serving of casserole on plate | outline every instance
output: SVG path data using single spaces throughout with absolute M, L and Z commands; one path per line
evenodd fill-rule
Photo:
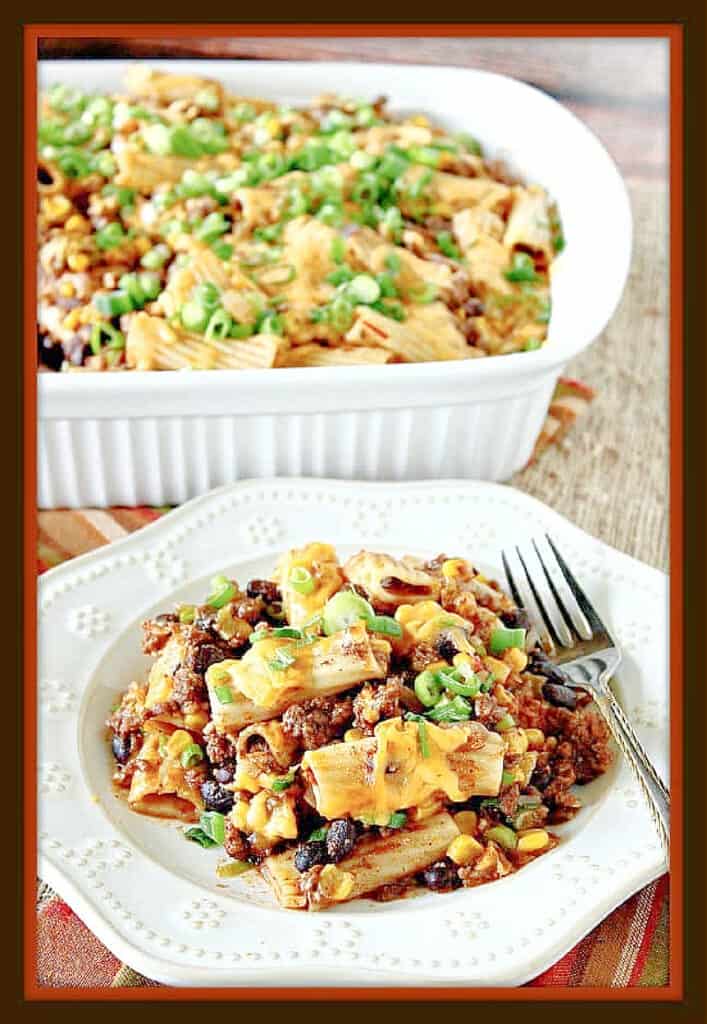
M 179 502 L 234 478 L 280 474 L 374 478 L 456 475 L 503 479 L 529 459 L 561 367 L 601 331 L 617 302 L 626 276 L 631 243 L 630 213 L 621 177 L 600 144 L 570 113 L 541 92 L 502 76 L 454 68 L 273 62 L 158 62 L 154 65 L 58 61 L 42 64 L 38 149 L 39 209 L 39 349 L 42 366 L 68 371 L 40 373 L 39 498 L 41 507 Z M 377 432 L 395 440 L 389 447 L 365 442 Z M 198 368 L 198 373 L 149 373 L 145 370 Z M 420 75 L 425 75 L 424 110 L 420 111 Z
M 501 548 L 550 531 L 581 574 L 627 655 L 617 689 L 659 771 L 665 772 L 667 753 L 666 577 L 593 540 L 532 498 L 490 484 L 375 485 L 283 480 L 236 485 L 199 498 L 137 534 L 50 572 L 40 582 L 40 868 L 45 877 L 119 957 L 154 978 L 179 984 L 519 984 L 543 970 L 620 902 L 663 870 L 662 854 L 630 771 L 611 751 L 601 721 L 557 687 L 521 616 L 493 581 Z M 70 633 L 68 645 L 48 642 L 59 631 Z M 142 621 L 148 656 L 139 650 Z

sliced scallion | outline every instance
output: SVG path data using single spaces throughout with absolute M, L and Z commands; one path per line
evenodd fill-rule
M 299 593 L 304 595 L 309 594 L 315 589 L 315 580 L 310 571 L 306 568 L 302 566 L 294 566 L 290 572 L 288 580 L 293 589 Z

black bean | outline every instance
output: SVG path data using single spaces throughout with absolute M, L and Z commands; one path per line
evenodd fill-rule
M 357 831 L 355 823 L 348 819 L 340 819 L 332 822 L 327 833 L 326 842 L 326 848 L 329 858 L 335 863 L 341 860 L 353 850 L 357 837 Z
M 445 861 L 440 861 L 433 864 L 422 872 L 422 879 L 425 885 L 430 889 L 434 891 L 448 891 L 457 887 L 461 884 L 456 867 Z
M 556 706 L 574 710 L 576 706 L 576 695 L 574 690 L 562 684 L 548 681 L 543 685 L 542 690 L 543 697 L 549 702 Z
M 442 634 L 437 641 L 436 647 L 440 657 L 449 662 L 453 660 L 454 656 L 460 652 L 453 639 L 448 634 Z
M 295 855 L 294 862 L 295 869 L 301 873 L 309 871 L 313 866 L 326 863 L 327 857 L 326 843 L 323 841 L 310 841 L 299 846 Z
M 234 801 L 234 795 L 232 791 L 226 789 L 219 782 L 212 780 L 207 780 L 201 786 L 201 792 L 204 802 L 206 810 L 219 812 L 223 814 L 227 813 L 232 809 Z
M 530 622 L 526 610 L 518 608 L 512 611 L 505 612 L 500 615 L 501 620 L 507 628 L 519 628 L 530 629 Z
M 211 665 L 225 660 L 229 653 L 222 647 L 214 644 L 204 643 L 202 644 L 189 644 L 187 645 L 184 663 L 187 668 L 197 674 L 203 676 Z
M 49 338 L 39 335 L 38 338 L 38 345 L 39 359 L 41 364 L 53 370 L 60 371 L 64 359 L 64 351 L 61 343 L 55 343 Z
M 545 676 L 549 680 L 561 685 L 565 685 L 565 677 L 561 670 L 553 664 L 544 652 L 540 649 L 533 650 L 529 657 L 528 671 L 534 674 Z
M 248 582 L 246 589 L 246 595 L 250 598 L 261 597 L 268 604 L 275 604 L 281 601 L 281 594 L 279 588 L 274 582 L 267 580 L 254 579 Z
M 552 777 L 552 773 L 549 766 L 535 768 L 531 778 L 531 784 L 538 789 L 541 790 L 545 789 L 550 782 Z
M 116 734 L 112 737 L 112 750 L 115 760 L 120 764 L 124 764 L 128 761 L 131 751 L 131 743 L 130 736 L 122 737 Z

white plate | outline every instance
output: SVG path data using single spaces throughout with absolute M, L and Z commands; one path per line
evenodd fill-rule
M 51 570 L 39 582 L 39 871 L 114 954 L 148 977 L 170 984 L 195 986 L 282 985 L 519 985 L 549 967 L 616 906 L 665 870 L 662 855 L 647 809 L 627 765 L 621 762 L 581 792 L 585 806 L 573 822 L 558 829 L 564 839 L 557 849 L 512 876 L 479 888 L 383 904 L 362 900 L 319 915 L 277 909 L 266 886 L 252 874 L 224 882 L 214 875 L 219 851 L 204 851 L 183 839 L 180 826 L 135 815 L 113 795 L 103 723 L 118 694 L 146 669 L 147 659 L 139 653 L 140 620 L 178 600 L 202 600 L 210 576 L 223 569 L 242 580 L 271 571 L 278 552 L 316 538 L 334 543 L 342 556 L 363 546 L 394 552 L 465 554 L 493 572 L 502 547 L 549 530 L 616 634 L 625 655 L 618 682 L 620 696 L 659 771 L 668 776 L 668 593 L 666 576 L 592 539 L 535 499 L 500 485 L 466 482 L 371 484 L 285 479 L 234 484 L 194 500 L 132 536 Z

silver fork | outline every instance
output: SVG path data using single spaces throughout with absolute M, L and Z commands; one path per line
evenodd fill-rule
M 621 653 L 609 632 L 550 537 L 546 533 L 547 549 L 544 556 L 536 540 L 532 540 L 532 551 L 514 548 L 519 565 L 514 576 L 510 563 L 514 553 L 502 552 L 502 559 L 510 590 L 517 605 L 525 610 L 554 669 L 553 674 L 567 686 L 588 691 L 601 711 L 620 749 L 629 762 L 647 801 L 667 859 L 669 855 L 670 795 L 609 685 L 609 681 L 621 662 Z

